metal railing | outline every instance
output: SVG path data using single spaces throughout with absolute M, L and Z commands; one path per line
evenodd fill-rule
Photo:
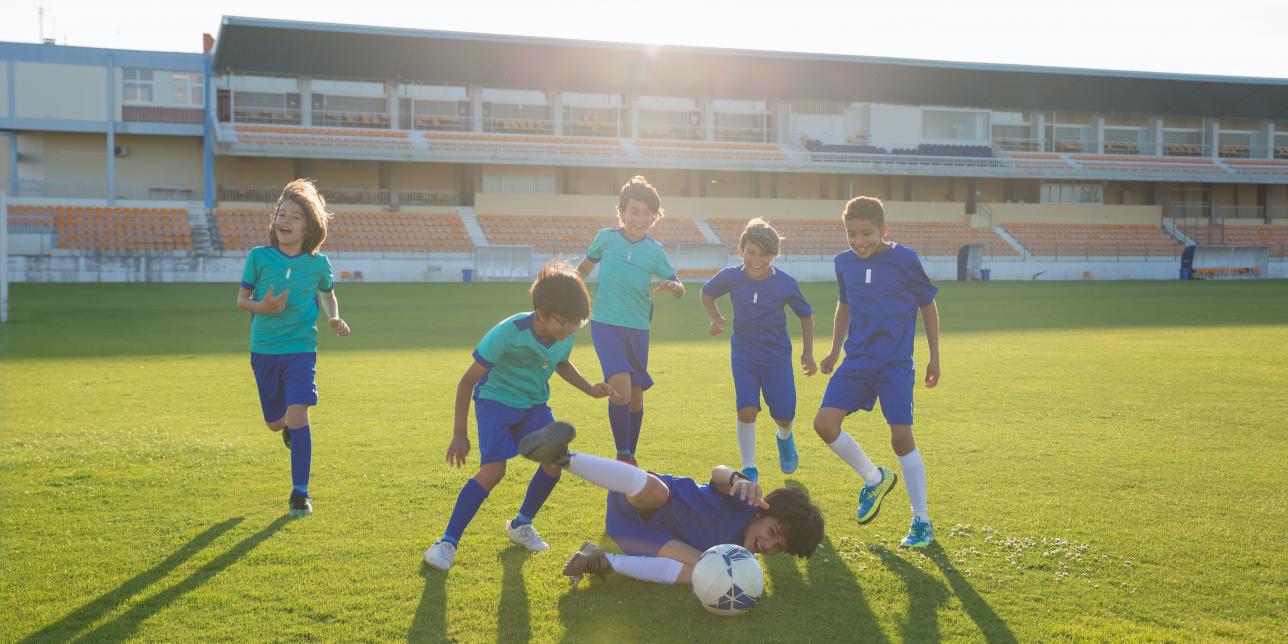
M 13 196 L 26 197 L 81 199 L 107 199 L 109 185 L 105 182 L 66 181 L 20 179 Z M 117 182 L 115 186 L 115 198 L 126 200 L 167 201 L 193 201 L 202 199 L 201 190 L 187 186 L 172 184 L 160 184 L 129 182 Z
M 332 188 L 322 187 L 321 192 L 329 203 L 351 205 L 375 205 L 387 207 L 397 205 L 442 206 L 459 206 L 459 195 L 454 191 L 412 190 L 398 190 L 363 188 Z M 216 191 L 216 196 L 219 201 L 233 201 L 272 204 L 277 202 L 282 190 L 280 186 L 229 186 L 219 185 Z

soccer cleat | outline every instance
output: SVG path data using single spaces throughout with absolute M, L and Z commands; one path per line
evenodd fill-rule
M 935 537 L 932 525 L 928 520 L 921 520 L 914 517 L 910 527 L 908 535 L 903 538 L 900 543 L 900 547 L 909 548 L 926 548 L 930 543 L 934 542 Z
M 543 428 L 533 432 L 523 437 L 518 446 L 521 454 L 527 458 L 545 464 L 563 467 L 567 465 L 569 460 L 568 444 L 575 438 L 576 433 L 574 428 L 571 424 L 561 421 L 556 421 Z
M 742 474 L 747 477 L 747 479 L 754 483 L 757 483 L 759 474 L 757 466 L 746 466 L 741 471 Z
M 619 454 L 616 456 L 616 460 L 630 465 L 634 467 L 639 467 L 637 460 L 632 455 L 626 454 Z
M 877 468 L 884 477 L 878 484 L 865 486 L 859 495 L 857 513 L 858 523 L 866 524 L 876 517 L 884 497 L 893 487 L 897 480 L 897 475 L 888 468 L 882 466 Z
M 786 439 L 776 438 L 779 456 L 780 467 L 783 473 L 787 474 L 791 474 L 795 472 L 799 463 L 799 458 L 794 440 L 794 434 L 790 434 Z
M 271 428 L 270 427 L 271 431 L 280 433 L 284 444 L 289 450 L 291 443 L 290 433 L 289 429 L 284 428 L 280 429 L 275 429 Z
M 546 551 L 550 549 L 549 545 L 543 540 L 531 524 L 519 524 L 516 528 L 511 521 L 507 521 L 506 525 L 508 536 L 512 542 L 525 548 L 531 551 L 538 552 Z
M 590 541 L 585 541 L 579 550 L 572 555 L 563 568 L 563 575 L 567 576 L 574 587 L 578 585 L 583 578 L 585 574 L 605 575 L 613 570 L 611 565 L 604 551 Z
M 297 490 L 293 490 L 290 496 L 289 503 L 289 514 L 293 517 L 301 517 L 311 515 L 312 511 L 311 500 L 308 494 Z
M 426 564 L 433 568 L 446 571 L 453 565 L 454 560 L 457 549 L 456 545 L 449 542 L 440 540 L 432 545 L 425 553 L 424 558 Z

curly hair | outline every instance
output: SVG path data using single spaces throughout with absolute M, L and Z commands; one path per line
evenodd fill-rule
M 777 518 L 780 523 L 785 542 L 785 551 L 802 558 L 811 556 L 823 538 L 824 532 L 824 520 L 818 507 L 812 503 L 807 492 L 798 488 L 783 487 L 771 492 L 763 498 L 770 507 L 759 514 L 760 516 Z
M 631 178 L 622 188 L 620 192 L 617 210 L 619 216 L 624 215 L 629 199 L 635 199 L 645 204 L 650 212 L 658 218 L 665 217 L 664 212 L 660 205 L 660 197 L 655 187 L 651 185 L 644 176 L 638 175 Z

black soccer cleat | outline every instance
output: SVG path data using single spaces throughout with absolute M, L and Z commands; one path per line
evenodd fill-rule
M 590 541 L 585 541 L 579 550 L 573 554 L 564 566 L 562 574 L 568 577 L 573 587 L 577 586 L 586 574 L 591 574 L 602 576 L 614 571 L 604 551 Z
M 293 490 L 288 503 L 290 516 L 295 517 L 301 517 L 311 515 L 312 511 L 311 500 L 308 494 L 301 492 L 297 490 Z
M 574 439 L 576 434 L 575 429 L 571 424 L 563 421 L 555 421 L 549 425 L 526 436 L 521 440 L 518 447 L 521 454 L 528 459 L 544 464 L 565 467 L 569 461 L 568 445 Z

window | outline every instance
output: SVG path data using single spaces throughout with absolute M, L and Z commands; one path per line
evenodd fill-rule
M 200 106 L 204 104 L 203 95 L 203 86 L 201 74 L 192 72 L 174 72 L 172 76 L 172 84 L 174 103 L 180 105 Z
M 154 103 L 154 87 L 153 70 L 130 68 L 123 68 L 123 84 L 124 92 L 123 101 L 127 103 Z
M 1045 203 L 1093 204 L 1103 204 L 1103 186 L 1095 184 L 1049 184 L 1041 184 L 1040 202 Z

